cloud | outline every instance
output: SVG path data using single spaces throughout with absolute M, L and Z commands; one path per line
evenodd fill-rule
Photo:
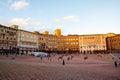
M 45 31 L 50 31 L 48 32 L 53 33 L 53 28 L 49 28 L 44 24 L 37 21 L 31 21 L 32 19 L 28 17 L 29 18 L 14 18 L 10 20 L 1 20 L 0 18 L 0 24 L 5 26 L 9 26 L 8 27 L 12 25 L 18 25 L 19 26 L 19 30 L 20 29 L 28 31 L 32 31 L 30 32 L 35 31 L 40 31 L 38 32 L 43 33 Z
M 0 19 L 0 24 L 6 26 L 10 26 L 10 22 L 6 21 L 7 20 Z
M 14 18 L 10 20 L 7 20 L 7 21 L 6 20 L 0 20 L 0 21 L 2 25 L 5 25 L 5 26 L 18 25 L 20 29 L 24 29 L 27 30 L 28 28 L 29 30 L 35 30 L 36 29 L 37 30 L 37 28 L 39 28 L 39 27 L 44 26 L 40 22 L 37 21 L 31 21 L 32 19 L 28 17 L 28 18 Z M 36 27 L 38 27 L 36 28 Z
M 28 24 L 28 19 L 20 18 L 15 18 L 11 20 L 10 23 L 13 24 L 21 26 L 27 26 Z
M 68 23 L 72 23 L 78 21 L 77 17 L 75 16 L 68 16 L 58 19 L 56 19 L 56 22 L 62 23 L 67 22 Z
M 19 10 L 24 8 L 25 7 L 29 5 L 28 1 L 27 3 L 26 0 L 20 0 L 11 4 L 11 8 L 16 9 L 14 10 Z
M 31 26 L 40 26 L 43 25 L 39 22 L 33 22 L 32 21 Z
M 40 22 L 36 21 L 32 22 L 34 21 L 31 21 L 31 18 L 14 18 L 10 20 L 10 24 L 19 25 L 21 27 L 27 27 L 31 26 L 29 27 L 34 26 L 41 26 L 42 24 Z

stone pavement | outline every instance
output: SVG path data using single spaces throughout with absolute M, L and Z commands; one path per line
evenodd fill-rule
M 37 57 L 26 55 L 19 56 L 15 57 L 15 59 L 13 59 L 11 58 L 15 56 L 4 57 L 6 56 L 0 56 L 0 80 L 120 80 L 120 66 L 116 67 L 114 66 L 113 62 L 109 60 L 107 61 L 102 60 L 93 58 L 94 59 L 89 58 L 91 59 L 88 58 L 88 60 L 85 60 L 79 56 L 74 56 L 73 60 L 67 61 L 67 56 L 64 57 L 65 63 L 64 67 L 62 64 L 62 60 L 57 61 L 58 56 L 54 56 L 51 61 L 46 58 L 42 59 L 44 60 L 42 62 L 41 59 Z

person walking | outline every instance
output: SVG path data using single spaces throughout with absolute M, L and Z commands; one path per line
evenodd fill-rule
M 114 64 L 116 68 L 117 66 L 117 62 L 115 60 Z
M 65 65 L 65 62 L 63 58 L 63 62 L 62 65 Z
M 42 56 L 40 57 L 41 59 L 42 62 L 42 58 L 43 58 Z
M 67 59 L 69 62 L 70 58 L 70 57 L 68 57 Z
M 73 54 L 71 57 L 71 61 L 73 58 Z

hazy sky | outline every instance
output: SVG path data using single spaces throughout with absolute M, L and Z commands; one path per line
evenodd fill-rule
M 30 31 L 38 31 L 42 32 L 44 30 L 48 30 L 52 35 L 53 30 L 59 28 L 61 28 L 62 32 L 62 34 L 66 35 L 69 34 L 80 34 L 78 35 L 85 34 L 97 34 L 101 33 L 102 34 L 112 32 L 116 33 L 120 33 L 120 0 L 0 0 L 0 24 L 4 25 L 9 26 L 13 24 L 19 25 L 20 29 L 24 29 Z

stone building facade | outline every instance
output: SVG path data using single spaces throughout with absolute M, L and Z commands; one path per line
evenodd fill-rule
M 26 54 L 30 52 L 34 52 L 38 50 L 38 39 L 39 41 L 38 36 L 40 36 L 28 31 L 22 30 L 19 29 L 18 32 L 18 36 L 17 41 L 18 39 L 17 46 L 19 49 L 19 54 Z
M 120 34 L 112 37 L 110 37 L 106 38 L 107 46 L 107 48 L 108 52 L 113 53 L 120 53 Z
M 17 53 L 17 41 L 18 36 L 17 32 L 18 34 L 18 29 L 16 29 L 9 27 L 1 25 L 0 26 L 0 53 L 2 54 L 6 53 L 4 54 L 13 53 Z

